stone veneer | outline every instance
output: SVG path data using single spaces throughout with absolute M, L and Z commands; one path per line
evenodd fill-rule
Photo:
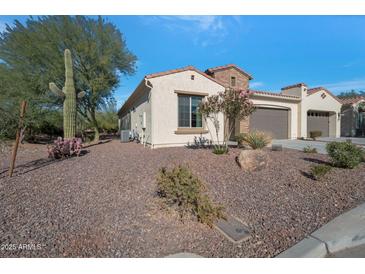
M 231 78 L 232 76 L 236 78 L 236 85 L 232 88 L 236 88 L 244 90 L 248 90 L 249 88 L 249 77 L 233 67 L 228 67 L 230 68 L 225 68 L 217 70 L 211 73 L 207 72 L 208 74 L 216 79 L 221 82 L 231 87 Z M 235 129 L 230 139 L 234 141 L 234 137 L 240 133 L 245 133 L 249 131 L 249 118 L 243 120 L 235 122 Z

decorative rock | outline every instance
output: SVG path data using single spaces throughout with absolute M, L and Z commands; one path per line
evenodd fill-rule
M 272 151 L 282 151 L 282 145 L 280 144 L 273 144 L 272 147 Z
M 237 158 L 237 162 L 242 169 L 249 172 L 261 170 L 268 166 L 268 154 L 262 150 L 242 150 L 240 154 Z

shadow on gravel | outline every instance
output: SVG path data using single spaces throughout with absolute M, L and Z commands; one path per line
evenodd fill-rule
M 316 180 L 315 179 L 312 174 L 309 173 L 305 171 L 300 170 L 300 172 L 303 176 L 312 180 Z
M 70 157 L 68 158 L 58 159 L 46 158 L 42 158 L 23 164 L 19 165 L 15 167 L 13 176 L 22 175 L 35 170 L 48 166 L 52 164 L 64 161 L 73 159 L 78 157 Z M 3 178 L 8 177 L 8 168 L 5 169 L 0 171 L 0 179 Z M 81 157 L 89 153 L 90 152 L 86 150 L 82 150 L 79 156 L 80 157 Z
M 85 143 L 83 144 L 83 148 L 87 148 L 93 146 L 107 143 L 113 140 L 111 139 L 104 139 L 106 140 L 101 140 L 97 143 L 93 143 L 85 144 Z
M 314 163 L 319 164 L 324 164 L 329 165 L 329 162 L 314 158 L 302 158 L 303 160 Z

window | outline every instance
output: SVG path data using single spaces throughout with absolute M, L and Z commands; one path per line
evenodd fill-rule
M 191 80 L 194 80 L 195 78 L 195 76 L 193 75 L 191 75 Z
M 232 87 L 236 85 L 236 77 L 232 76 L 231 77 L 231 85 Z
M 178 127 L 201 128 L 202 126 L 202 117 L 198 110 L 198 107 L 201 102 L 203 97 L 201 96 L 179 95 L 178 98 Z

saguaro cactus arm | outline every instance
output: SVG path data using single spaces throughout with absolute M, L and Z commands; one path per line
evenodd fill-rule
M 56 95 L 60 97 L 64 97 L 65 95 L 63 91 L 60 91 L 62 90 L 58 88 L 55 83 L 51 82 L 50 84 L 49 82 L 49 89 Z

